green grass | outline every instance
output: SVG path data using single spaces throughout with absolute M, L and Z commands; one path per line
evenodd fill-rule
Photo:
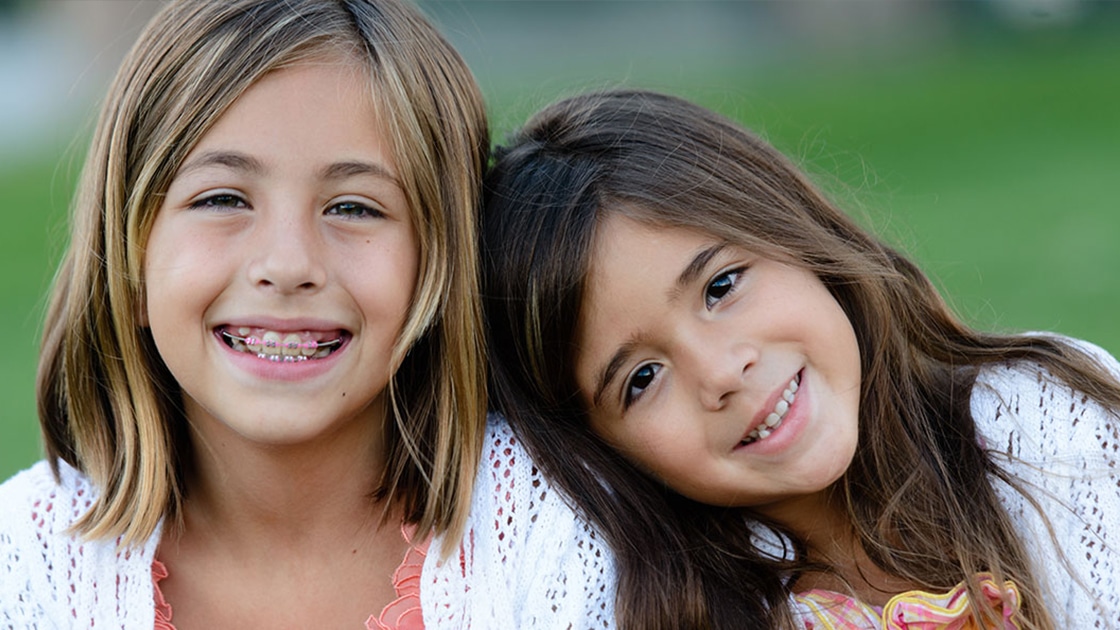
M 65 237 L 64 227 L 66 210 L 73 187 L 74 176 L 67 166 L 43 161 L 0 172 L 0 206 L 3 210 L 3 227 L 0 231 L 0 290 L 5 297 L 0 309 L 0 328 L 8 332 L 7 350 L 0 358 L 0 457 L 0 478 L 5 478 L 40 457 L 39 434 L 35 409 L 34 382 L 42 315 L 45 309 L 45 295 Z
M 931 56 L 883 62 L 880 58 L 793 62 L 766 75 L 751 75 L 729 66 L 665 76 L 629 74 L 628 84 L 661 88 L 685 95 L 746 123 L 805 166 L 856 217 L 912 254 L 929 272 L 964 318 L 978 326 L 1008 331 L 1046 329 L 1092 340 L 1115 354 L 1120 353 L 1120 328 L 1112 323 L 1120 303 L 1120 203 L 1112 182 L 1120 166 L 1120 85 L 1120 37 L 1090 34 L 1073 37 L 1038 35 L 1011 40 L 970 40 Z M 76 166 L 47 161 L 0 174 L 4 227 L 0 234 L 0 288 L 5 294 L 0 323 L 15 334 L 0 365 L 0 394 L 6 402 L 0 420 L 0 479 L 39 458 L 33 388 L 36 350 L 45 289 L 63 240 L 62 224 Z M 499 137 L 545 101 L 583 86 L 602 86 L 611 78 L 590 76 L 579 82 L 544 81 L 542 86 L 484 81 Z

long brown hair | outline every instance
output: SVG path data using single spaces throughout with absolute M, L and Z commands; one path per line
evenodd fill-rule
M 538 461 L 610 541 L 619 563 L 618 616 L 625 628 L 783 627 L 791 624 L 788 580 L 799 571 L 828 569 L 808 562 L 794 533 L 742 511 L 702 505 L 678 496 L 624 461 L 590 431 L 573 376 L 576 330 L 596 227 L 608 213 L 624 213 L 647 224 L 692 229 L 811 271 L 821 279 L 849 317 L 859 342 L 862 374 L 858 449 L 850 467 L 832 489 L 842 501 L 865 552 L 881 569 L 930 589 L 947 589 L 983 570 L 1016 582 L 1024 596 L 1023 614 L 1030 628 L 1052 628 L 1029 557 L 989 480 L 999 478 L 1029 497 L 987 454 L 978 439 L 968 400 L 980 365 L 1029 359 L 1104 405 L 1120 409 L 1120 386 L 1086 354 L 1054 337 L 985 334 L 968 328 L 951 313 L 927 278 L 911 261 L 859 227 L 825 198 L 789 160 L 737 124 L 678 98 L 641 91 L 611 91 L 581 95 L 549 106 L 534 116 L 498 155 L 486 181 L 483 226 L 484 290 L 491 357 L 491 403 L 506 416 Z M 768 526 L 794 547 L 778 557 L 757 551 L 752 538 Z M 976 609 L 985 621 L 992 612 Z
M 420 532 L 449 531 L 448 545 L 454 545 L 465 523 L 484 429 L 485 381 L 478 284 L 477 207 L 489 142 L 482 97 L 462 59 L 416 9 L 398 0 L 182 0 L 169 3 L 149 24 L 121 66 L 104 104 L 72 208 L 70 244 L 58 271 L 46 319 L 37 386 L 40 419 L 48 456 L 56 470 L 60 459 L 86 473 L 101 492 L 78 528 L 87 535 L 136 542 L 149 537 L 163 517 L 176 517 L 183 492 L 183 467 L 190 456 L 178 386 L 158 355 L 149 331 L 140 325 L 144 248 L 162 197 L 187 154 L 228 107 L 259 78 L 279 68 L 325 57 L 349 59 L 365 70 L 371 94 L 399 164 L 421 254 L 418 288 L 392 362 L 401 366 L 388 385 L 392 409 L 385 424 L 388 463 L 379 493 L 401 504 Z

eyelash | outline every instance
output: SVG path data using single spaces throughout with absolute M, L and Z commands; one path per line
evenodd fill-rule
M 230 193 L 220 193 L 201 198 L 192 202 L 189 207 L 197 209 L 206 208 L 223 208 L 248 207 L 248 204 L 240 196 Z
M 356 201 L 341 201 L 329 206 L 325 214 L 339 216 L 345 219 L 355 219 L 362 218 L 367 216 L 373 218 L 381 218 L 385 216 L 384 212 L 367 204 Z M 357 214 L 337 212 L 337 209 L 344 207 L 358 210 Z
M 370 205 L 355 201 L 340 201 L 328 207 L 324 214 L 351 220 L 365 217 L 380 218 L 385 216 L 384 212 Z M 250 206 L 241 196 L 231 193 L 220 193 L 197 199 L 191 203 L 190 207 L 195 209 L 212 208 L 242 208 Z
M 738 283 L 742 275 L 745 271 L 747 267 L 739 267 L 722 272 L 713 278 L 705 287 L 704 298 L 706 308 L 710 310 L 715 307 L 718 303 L 731 294 L 738 288 Z M 713 289 L 723 292 L 713 295 Z

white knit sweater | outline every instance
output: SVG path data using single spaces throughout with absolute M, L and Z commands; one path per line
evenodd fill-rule
M 969 402 L 981 441 L 998 464 L 1013 476 L 1038 503 L 1053 529 L 1052 537 L 1040 513 L 1023 495 L 997 479 L 992 479 L 996 491 L 1026 546 L 1058 630 L 1120 629 L 1120 421 L 1120 410 L 1108 410 L 1057 380 L 1036 364 L 1022 362 L 981 369 Z M 1120 364 L 1100 348 L 1087 343 L 1069 340 L 1095 356 L 1108 369 L 1120 379 Z M 791 607 L 807 628 L 820 628 L 810 607 L 791 599 Z M 761 540 L 777 552 L 784 547 L 764 535 Z
M 495 628 L 613 628 L 614 570 L 612 557 L 593 530 L 579 519 L 543 478 L 504 422 L 492 420 L 489 426 L 462 551 L 445 563 L 439 563 L 440 539 L 433 540 L 422 573 L 421 599 L 426 627 L 432 630 L 459 628 L 488 629 Z M 89 507 L 97 490 L 78 472 L 62 463 L 60 483 L 56 483 L 45 461 L 0 485 L 0 629 L 98 628 L 151 629 L 155 615 L 151 566 L 160 538 L 159 529 L 142 546 L 118 552 L 115 541 L 82 541 L 65 532 Z
M 1031 363 L 983 369 L 970 400 L 979 433 L 999 464 L 1027 485 L 1031 496 L 1038 501 L 1054 532 L 1052 538 L 1038 512 L 1021 494 L 996 481 L 996 490 L 1026 543 L 1058 628 L 1078 629 L 1120 628 L 1120 410 L 1107 410 Z M 1120 364 L 1098 347 L 1078 342 L 1119 378 Z

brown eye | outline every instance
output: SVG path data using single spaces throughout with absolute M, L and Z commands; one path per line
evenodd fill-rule
M 248 207 L 248 205 L 242 198 L 237 195 L 228 193 L 222 193 L 199 199 L 191 203 L 189 207 L 196 208 L 235 208 Z
M 739 279 L 743 272 L 742 268 L 727 271 L 716 276 L 705 288 L 705 303 L 708 309 L 713 307 L 722 299 L 734 290 Z
M 636 400 L 640 397 L 645 390 L 651 383 L 661 368 L 661 364 L 651 363 L 639 367 L 633 374 L 627 384 L 627 389 L 624 402 L 624 407 L 628 407 Z
M 342 201 L 334 204 L 326 210 L 325 214 L 337 216 L 350 219 L 357 219 L 370 217 L 375 218 L 383 217 L 384 213 L 377 209 L 366 204 L 354 201 Z

